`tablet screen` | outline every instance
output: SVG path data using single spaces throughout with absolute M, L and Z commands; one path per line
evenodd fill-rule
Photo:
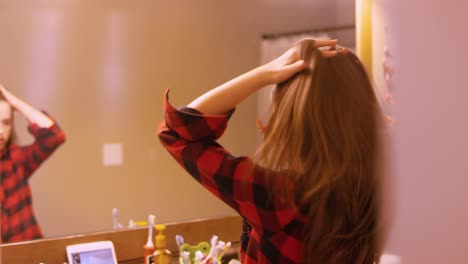
M 67 247 L 67 252 L 69 259 L 70 264 L 117 264 L 114 251 L 113 246 L 111 242 L 98 242 L 96 243 L 89 243 L 70 246 Z

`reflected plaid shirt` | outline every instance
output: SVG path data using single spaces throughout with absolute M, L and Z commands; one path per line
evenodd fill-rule
M 34 136 L 35 140 L 32 144 L 24 147 L 20 147 L 14 144 L 7 145 L 0 154 L 0 170 L 1 182 L 0 189 L 1 213 L 1 236 L 2 242 L 13 242 L 34 239 L 42 237 L 42 233 L 33 212 L 31 192 L 29 184 L 29 179 L 33 172 L 53 153 L 56 148 L 64 142 L 65 136 L 63 132 L 56 123 L 49 128 L 41 128 L 34 124 L 30 124 L 28 127 L 30 133 Z
M 279 201 L 269 199 L 268 190 L 262 170 L 255 168 L 253 163 L 248 157 L 234 157 L 215 141 L 223 134 L 233 110 L 225 115 L 215 116 L 204 115 L 193 109 L 186 107 L 177 110 L 168 103 L 168 91 L 166 91 L 164 121 L 160 127 L 158 133 L 160 141 L 167 150 L 188 173 L 204 187 L 239 213 L 244 219 L 243 232 L 241 236 L 241 263 L 301 263 L 303 231 L 305 224 L 305 218 L 294 208 Z

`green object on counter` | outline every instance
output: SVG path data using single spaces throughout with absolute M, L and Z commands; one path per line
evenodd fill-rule
M 189 252 L 189 257 L 190 263 L 195 263 L 195 252 L 200 251 L 204 254 L 207 255 L 209 254 L 211 247 L 211 246 L 208 242 L 202 241 L 204 242 L 201 242 L 196 245 L 191 245 L 186 243 L 181 246 L 180 248 L 181 252 L 186 251 L 184 252 Z M 182 259 L 180 259 L 180 263 L 183 263 Z

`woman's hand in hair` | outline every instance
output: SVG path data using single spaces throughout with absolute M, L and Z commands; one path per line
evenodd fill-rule
M 304 61 L 300 59 L 300 47 L 296 45 L 287 51 L 279 57 L 268 63 L 260 67 L 264 71 L 265 71 L 268 77 L 268 82 L 271 84 L 275 84 L 283 82 L 290 78 L 307 67 Z M 314 44 L 316 48 L 330 47 L 334 47 L 338 40 L 315 40 Z
M 188 106 L 195 109 L 204 114 L 217 115 L 224 114 L 235 107 L 249 96 L 266 86 L 282 82 L 290 78 L 295 74 L 303 70 L 306 66 L 304 62 L 300 60 L 299 47 L 295 46 L 276 59 L 266 64 L 256 68 L 229 81 L 209 91 L 192 101 Z M 313 45 L 318 48 L 323 47 L 334 47 L 336 44 L 336 40 L 314 40 Z
M 30 123 L 34 123 L 41 127 L 51 127 L 55 122 L 46 115 L 32 106 L 17 97 L 2 85 L 0 85 L 0 93 L 12 107 L 14 109 L 18 111 L 23 114 Z
M 8 89 L 4 86 L 0 84 L 0 92 L 4 99 L 10 104 L 13 109 L 18 110 L 19 110 L 18 107 L 20 104 L 21 100 L 17 97 Z
M 4 99 L 5 100 L 11 105 L 11 102 L 10 101 L 13 96 L 11 92 L 2 85 L 0 83 L 0 99 Z
M 300 60 L 299 47 L 291 48 L 279 57 L 264 65 L 259 68 L 266 73 L 268 84 L 275 84 L 283 82 L 292 77 L 292 76 L 306 68 L 306 63 L 302 60 Z

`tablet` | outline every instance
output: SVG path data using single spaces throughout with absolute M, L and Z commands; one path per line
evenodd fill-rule
M 66 247 L 67 255 L 69 264 L 118 264 L 115 253 L 112 241 L 98 241 L 100 242 L 87 243 L 72 245 Z

